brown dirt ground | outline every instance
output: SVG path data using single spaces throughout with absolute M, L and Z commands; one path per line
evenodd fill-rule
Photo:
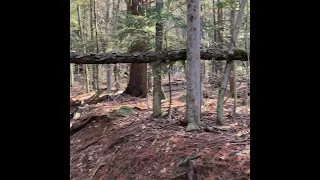
M 178 90 L 173 92 L 173 110 L 171 120 L 160 118 L 156 119 L 150 117 L 152 102 L 150 97 L 146 106 L 146 99 L 129 97 L 125 95 L 120 95 L 116 100 L 103 102 L 93 105 L 85 112 L 81 116 L 81 120 L 93 115 L 104 115 L 122 106 L 137 107 L 141 108 L 137 115 L 126 117 L 117 117 L 110 120 L 98 119 L 89 124 L 78 132 L 70 137 L 70 179 L 75 180 L 128 180 L 132 179 L 141 180 L 153 180 L 186 179 L 186 168 L 177 166 L 180 161 L 184 159 L 198 148 L 200 157 L 194 160 L 196 164 L 196 169 L 199 179 L 208 180 L 222 179 L 223 180 L 238 180 L 250 179 L 250 129 L 246 126 L 249 122 L 249 115 L 239 114 L 231 116 L 233 99 L 230 98 L 225 105 L 225 115 L 227 118 L 227 122 L 225 126 L 211 132 L 207 132 L 203 131 L 199 133 L 185 132 L 185 127 L 178 123 L 183 119 L 185 106 L 184 99 L 184 91 L 178 88 Z M 211 126 L 215 126 L 215 117 L 216 99 L 205 99 L 206 107 L 203 108 L 202 120 L 204 124 Z M 84 93 L 74 88 L 70 88 L 70 96 L 75 100 L 89 98 L 93 93 Z M 165 111 L 168 107 L 168 102 L 162 103 Z M 239 109 L 245 109 L 241 105 Z

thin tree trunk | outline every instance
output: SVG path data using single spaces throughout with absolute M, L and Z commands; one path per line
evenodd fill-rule
M 237 79 L 236 81 L 237 76 L 236 67 L 237 69 L 236 61 L 233 61 L 233 71 L 232 80 L 233 81 L 229 82 L 233 84 L 233 95 L 232 93 L 234 100 L 233 113 L 235 116 L 237 109 Z
M 74 85 L 74 64 L 70 64 L 70 87 L 73 87 Z
M 213 47 L 215 43 L 216 43 L 218 38 L 217 35 L 217 28 L 216 15 L 216 11 L 215 0 L 212 0 L 213 6 L 213 18 L 212 16 L 213 20 L 213 25 L 214 29 L 213 34 L 211 38 L 212 40 L 211 47 Z M 211 72 L 209 78 L 210 76 L 210 78 L 209 82 L 212 83 L 214 82 L 216 78 L 215 73 L 215 68 L 216 64 L 215 66 L 216 61 L 214 61 L 214 58 L 211 62 Z
M 96 5 L 96 0 L 93 0 L 93 7 L 94 19 L 95 33 L 96 49 L 97 54 L 99 51 L 99 46 L 98 35 L 97 20 Z M 99 66 L 97 63 L 95 66 L 96 72 L 95 76 L 96 78 L 95 77 L 96 81 L 96 89 L 99 90 Z
M 216 62 L 214 58 L 211 62 L 211 72 L 212 70 L 211 75 L 210 83 L 213 84 L 215 82 L 216 78 Z
M 247 64 L 245 68 L 246 68 L 246 85 L 247 83 L 245 91 L 244 100 L 246 108 L 246 114 L 248 114 L 248 101 L 249 97 L 248 94 L 249 90 L 248 89 L 250 85 L 249 84 L 250 73 L 249 66 L 250 63 L 249 58 L 249 49 L 248 42 L 249 44 L 248 37 L 248 29 L 249 15 L 250 13 L 248 12 L 247 16 L 246 17 L 245 35 L 245 49 L 248 54 L 248 60 Z M 247 5 L 247 11 L 249 11 L 249 4 L 248 2 Z
M 217 41 L 218 37 L 217 36 L 217 29 L 216 24 L 217 26 L 216 19 L 216 9 L 215 0 L 212 0 L 213 6 L 213 24 L 214 28 L 213 35 L 213 39 L 212 37 L 213 42 L 218 42 Z M 215 43 L 211 43 L 213 44 Z
M 204 106 L 203 96 L 204 94 L 203 84 L 205 79 L 205 63 L 204 61 L 200 61 L 201 74 L 200 75 L 200 87 L 201 97 L 200 95 L 201 99 L 200 98 L 201 106 L 201 110 L 203 105 Z M 200 114 L 200 118 L 202 117 L 201 115 L 201 111 Z
M 217 124 L 222 125 L 225 123 L 225 120 L 223 116 L 223 105 L 225 94 L 225 92 L 228 80 L 228 77 L 230 73 L 232 66 L 232 62 L 234 62 L 230 60 L 228 61 L 227 61 L 224 72 L 221 82 L 219 90 L 217 106 Z M 232 29 L 231 34 L 229 51 L 230 50 L 232 53 L 234 50 L 237 39 L 238 34 L 240 27 L 241 22 L 243 13 L 244 12 L 244 8 L 247 1 L 248 0 L 241 0 L 239 11 L 235 24 Z
M 84 70 L 85 84 L 86 91 L 87 93 L 90 92 L 90 78 L 89 73 L 90 75 L 88 65 L 86 64 L 82 65 L 84 66 Z
M 80 66 L 82 65 L 76 65 L 77 69 L 77 75 L 79 78 L 80 74 Z
M 169 82 L 169 107 L 167 116 L 170 118 L 171 118 L 171 113 L 172 109 L 171 111 L 172 101 L 172 93 L 171 78 L 171 72 L 170 70 L 172 66 L 172 63 L 170 63 L 169 66 L 168 76 Z
M 236 100 L 237 97 L 234 96 L 235 93 L 236 95 L 236 83 L 235 81 L 236 77 L 234 77 L 236 65 L 235 60 L 232 64 L 232 68 L 231 69 L 232 73 L 230 73 L 229 80 L 230 96 Z M 230 14 L 230 35 L 232 35 L 234 29 L 235 21 L 235 12 L 236 0 L 233 0 L 232 4 L 232 8 Z M 234 46 L 230 45 L 228 46 L 230 47 L 235 47 L 236 44 L 232 45 Z M 234 114 L 236 110 L 236 107 L 233 108 Z M 230 43 L 234 43 L 232 39 L 231 37 Z
M 114 21 L 113 23 L 113 27 L 117 27 L 118 16 L 120 4 L 120 0 L 117 0 L 115 3 L 115 0 L 113 0 L 113 7 L 116 7 L 114 8 L 113 17 Z M 119 64 L 114 64 L 113 68 L 114 68 L 113 70 L 114 74 L 114 78 L 116 85 L 115 84 L 117 91 L 120 87 L 120 83 L 118 82 L 119 76 L 119 71 L 120 73 L 119 69 L 119 67 L 120 69 Z M 116 31 L 114 32 L 117 36 L 117 30 L 116 28 L 112 28 Z
M 223 3 L 219 0 L 217 0 L 216 7 L 217 5 L 217 25 L 218 27 L 216 32 L 217 34 L 217 38 L 218 46 L 220 49 L 223 48 L 223 16 Z M 217 68 L 216 69 L 217 73 L 215 74 L 222 74 L 223 70 L 224 62 L 216 62 L 216 64 L 215 64 Z
M 111 93 L 112 83 L 112 75 L 111 66 L 109 63 L 107 66 L 107 94 Z
M 158 117 L 162 116 L 161 101 L 160 95 L 161 91 L 161 62 L 155 62 L 151 64 L 152 66 L 152 70 L 154 79 L 153 82 L 154 82 L 153 89 L 153 116 Z M 156 24 L 156 40 L 155 51 L 162 51 L 163 37 L 163 24 L 162 22 L 158 22 Z M 161 21 L 161 13 L 163 5 L 163 0 L 156 0 L 156 8 L 160 21 Z
M 110 24 L 111 20 L 110 19 L 112 10 L 111 8 L 111 4 L 110 0 L 106 0 L 106 17 L 105 21 L 106 23 L 106 27 L 105 32 L 106 30 L 106 36 L 109 36 L 110 32 Z M 106 89 L 107 94 L 111 93 L 112 83 L 112 69 L 111 71 L 112 66 L 108 64 L 106 67 L 107 75 L 107 91 Z M 109 46 L 109 42 L 106 42 L 107 47 Z M 114 81 L 117 82 L 117 80 Z M 116 78 L 116 73 L 115 76 Z M 115 66 L 117 66 L 116 64 Z M 114 4 L 114 1 L 113 2 Z
M 74 85 L 74 69 L 75 65 L 74 64 L 70 64 L 70 87 L 73 87 Z M 73 47 L 72 42 L 70 37 L 70 51 L 74 50 L 73 49 Z
M 83 46 L 83 50 L 85 54 L 86 51 L 85 42 L 83 29 L 83 25 L 81 19 L 81 9 L 79 4 L 77 7 L 78 19 L 78 21 L 80 33 L 81 40 L 84 45 Z M 89 80 L 88 69 L 86 64 L 83 64 L 83 73 L 84 83 L 85 81 L 84 85 L 87 93 L 88 92 L 90 91 Z
M 90 38 L 92 42 L 93 40 L 94 35 L 93 24 L 94 24 L 93 21 L 94 23 L 93 16 L 93 12 L 94 0 L 90 0 L 90 31 L 91 35 Z
M 188 13 L 187 20 L 187 77 L 187 85 L 186 108 L 186 112 L 185 117 L 188 123 L 187 130 L 188 131 L 198 130 L 200 121 L 201 104 L 200 100 L 201 98 L 200 75 L 201 71 L 200 62 L 200 1 L 187 0 Z
M 93 13 L 94 5 L 94 0 L 90 0 L 89 8 L 90 20 L 89 19 L 90 25 L 90 45 L 89 43 L 90 52 L 93 52 L 94 50 L 95 49 L 93 44 L 94 40 L 94 17 Z M 91 83 L 92 87 L 93 90 L 97 90 L 96 83 L 96 67 L 95 65 L 91 65 L 91 68 L 92 72 L 91 70 L 92 79 Z
M 118 65 L 120 64 L 114 64 L 114 69 L 113 70 L 114 76 L 114 80 L 116 84 L 115 87 L 116 85 L 116 87 L 117 92 L 120 88 L 120 83 L 118 82 L 119 76 L 119 68 L 122 67 Z

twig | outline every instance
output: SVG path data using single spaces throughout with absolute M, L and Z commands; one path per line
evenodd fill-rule
M 179 174 L 169 179 L 170 180 L 178 178 L 182 176 L 184 176 L 188 173 L 186 172 Z
M 109 162 L 108 168 L 106 169 L 109 169 L 112 164 L 113 161 L 117 155 L 117 153 L 119 150 L 120 149 L 119 146 L 116 146 L 116 148 L 113 153 L 114 155 Z
M 197 157 L 199 156 L 195 156 L 199 151 L 199 149 L 195 149 L 189 156 L 182 161 L 181 160 L 178 164 L 178 167 L 183 165 L 189 162 L 190 160 L 195 159 L 200 157 L 201 156 Z
M 219 128 L 220 127 L 211 126 L 210 128 L 216 129 L 222 131 L 227 131 L 227 129 Z
M 106 126 L 103 131 L 102 135 L 103 135 L 108 127 L 109 126 Z
M 82 147 L 76 150 L 76 152 L 78 152 L 83 149 L 84 149 L 93 144 L 99 141 L 101 138 L 97 138 L 99 139 L 93 141 Z
M 99 169 L 107 163 L 101 163 L 103 164 L 99 164 L 97 168 L 96 168 L 94 172 L 90 178 L 91 179 L 92 179 Z
M 229 144 L 236 145 L 248 145 L 248 143 L 231 143 Z

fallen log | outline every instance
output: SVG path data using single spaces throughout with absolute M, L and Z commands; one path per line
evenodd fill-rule
M 77 106 L 81 104 L 81 101 L 75 100 L 77 101 L 73 101 L 70 97 L 70 106 Z
M 74 119 L 79 119 L 82 112 L 83 111 L 86 109 L 87 109 L 88 105 L 95 104 L 96 104 L 102 101 L 107 100 L 112 100 L 113 98 L 109 95 L 105 95 L 101 97 L 100 96 L 105 89 L 102 89 L 100 90 L 89 98 L 89 99 L 81 101 L 83 102 L 77 101 L 73 101 L 70 97 L 70 120 Z
M 101 97 L 99 96 L 107 89 L 106 88 L 98 90 L 98 92 L 96 93 L 88 99 L 83 101 L 85 102 L 83 103 L 90 104 L 88 105 L 93 104 L 97 104 L 99 102 L 103 101 L 107 99 L 111 99 L 113 98 L 109 95 L 105 95 Z
M 86 126 L 89 122 L 93 121 L 93 118 L 91 117 L 87 118 L 86 120 L 80 121 L 76 123 L 73 124 L 72 122 L 70 125 L 70 135 L 73 135 L 74 134 L 81 129 Z
M 128 63 L 149 63 L 159 61 L 165 62 L 174 61 L 186 60 L 186 49 L 179 50 L 165 51 L 159 52 L 151 51 L 145 52 L 123 53 L 106 53 L 88 54 L 76 52 L 70 52 L 70 63 L 81 64 L 105 64 Z M 238 49 L 234 51 L 231 55 L 227 50 L 211 49 L 201 50 L 200 56 L 202 60 L 210 60 L 214 59 L 219 61 L 220 60 L 235 60 L 248 61 L 247 53 L 243 50 Z
M 86 102 L 89 104 L 96 104 L 105 100 L 112 100 L 113 99 L 112 96 L 108 95 L 102 95 L 104 96 L 95 99 L 91 99 L 93 100 Z
M 98 119 L 99 118 L 107 120 L 111 120 L 111 117 L 108 115 L 104 115 L 100 116 L 94 116 L 88 117 L 88 118 L 83 120 L 79 120 L 73 123 L 70 123 L 70 135 L 73 135 L 74 134 L 83 128 L 88 124 L 94 120 Z

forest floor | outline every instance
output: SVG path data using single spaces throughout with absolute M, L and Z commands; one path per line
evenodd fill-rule
M 239 97 L 239 114 L 232 115 L 233 99 L 229 98 L 224 105 L 226 121 L 225 126 L 217 126 L 215 122 L 216 116 L 216 97 L 203 98 L 206 106 L 202 109 L 202 126 L 210 128 L 204 128 L 199 132 L 185 132 L 186 124 L 182 122 L 184 118 L 185 106 L 185 91 L 178 81 L 174 81 L 172 89 L 172 118 L 152 118 L 152 97 L 148 98 L 148 105 L 146 98 L 136 98 L 125 95 L 119 95 L 114 98 L 90 105 L 81 115 L 77 121 L 94 117 L 96 118 L 75 134 L 70 135 L 70 179 L 75 180 L 134 180 L 173 180 L 186 179 L 187 167 L 178 165 L 194 152 L 197 152 L 195 161 L 195 171 L 199 179 L 210 180 L 241 180 L 250 179 L 250 130 L 248 126 L 250 114 L 244 112 L 244 108 Z M 109 115 L 122 106 L 135 107 L 137 114 L 128 116 L 115 116 Z M 84 93 L 76 88 L 70 88 L 70 96 L 72 100 L 85 100 L 95 93 Z M 162 105 L 164 112 L 168 110 L 170 100 L 166 100 Z M 165 92 L 168 99 L 168 87 L 164 81 Z

